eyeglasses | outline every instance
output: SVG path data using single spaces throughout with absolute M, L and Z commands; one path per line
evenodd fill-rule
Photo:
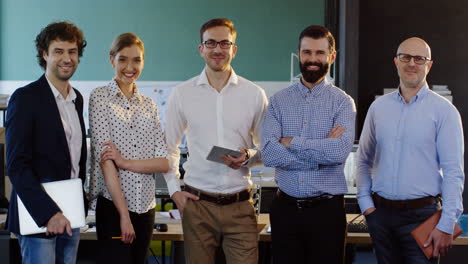
M 226 40 L 218 41 L 220 42 L 213 40 L 207 40 L 201 43 L 207 48 L 212 49 L 216 48 L 218 43 L 221 49 L 229 49 L 233 44 L 233 42 Z
M 401 62 L 408 63 L 413 59 L 415 64 L 422 65 L 426 64 L 427 61 L 431 61 L 431 59 L 423 56 L 413 56 L 408 54 L 400 53 L 396 55 L 397 56 Z

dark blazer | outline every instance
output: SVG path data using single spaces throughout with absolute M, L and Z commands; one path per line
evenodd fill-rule
M 40 79 L 16 90 L 10 98 L 7 110 L 6 123 L 6 147 L 7 173 L 13 185 L 10 201 L 7 223 L 7 227 L 10 232 L 19 233 L 19 227 L 17 201 L 17 194 L 20 196 L 25 206 L 38 226 L 45 226 L 50 218 L 61 210 L 43 189 L 40 183 L 69 179 L 71 175 L 71 160 L 65 134 L 60 115 L 55 99 L 46 78 L 43 74 Z M 86 168 L 86 136 L 83 115 L 83 96 L 75 89 L 76 96 L 75 105 L 79 117 L 82 133 L 82 142 L 79 177 L 85 182 Z

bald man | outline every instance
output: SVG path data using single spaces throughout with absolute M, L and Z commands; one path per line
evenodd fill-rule
M 378 263 L 437 263 L 438 255 L 445 255 L 452 241 L 452 235 L 455 222 L 463 211 L 462 196 L 464 182 L 463 159 L 464 149 L 463 134 L 460 116 L 457 110 L 449 101 L 430 90 L 426 78 L 433 64 L 430 47 L 424 40 L 417 38 L 410 38 L 401 43 L 394 60 L 400 80 L 397 91 L 383 96 L 374 101 L 369 109 L 361 136 L 358 153 L 358 202 L 368 224 L 370 234 L 374 243 Z M 426 242 L 426 246 L 433 243 L 434 247 L 433 255 L 437 258 L 428 260 L 411 235 L 411 231 L 441 208 L 440 199 L 443 199 L 442 217 Z

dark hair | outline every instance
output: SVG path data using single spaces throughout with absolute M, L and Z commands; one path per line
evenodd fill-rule
M 78 55 L 80 58 L 83 54 L 83 51 L 87 44 L 82 31 L 78 27 L 72 23 L 64 21 L 59 22 L 53 22 L 48 25 L 44 28 L 41 31 L 36 37 L 35 44 L 36 42 L 37 57 L 39 65 L 44 69 L 46 68 L 46 62 L 43 57 L 43 53 L 46 52 L 48 55 L 48 49 L 51 42 L 55 40 L 68 41 L 72 42 L 76 42 L 78 49 Z
M 118 36 L 113 42 L 111 46 L 110 53 L 109 51 L 110 56 L 114 56 L 120 51 L 125 48 L 130 47 L 133 45 L 137 45 L 141 50 L 143 54 L 143 58 L 144 56 L 144 44 L 142 40 L 136 35 L 134 33 L 128 32 L 129 33 L 124 33 Z
M 329 31 L 328 29 L 322 26 L 316 25 L 311 25 L 304 29 L 301 33 L 299 37 L 299 41 L 298 48 L 300 51 L 301 42 L 304 37 L 309 37 L 315 39 L 327 38 L 329 45 L 329 51 L 331 52 L 335 51 L 335 40 L 333 36 Z
M 200 40 L 201 44 L 203 41 L 203 35 L 205 31 L 211 28 L 220 26 L 224 26 L 228 28 L 229 28 L 233 38 L 233 42 L 235 42 L 237 34 L 237 31 L 235 30 L 233 22 L 228 19 L 224 18 L 216 18 L 210 20 L 201 26 L 200 31 Z

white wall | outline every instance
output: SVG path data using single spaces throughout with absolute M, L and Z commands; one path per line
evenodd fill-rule
M 174 87 L 181 82 L 166 82 L 146 81 L 137 82 L 137 86 L 140 92 L 152 98 L 158 106 L 161 121 L 165 121 L 165 105 L 168 97 L 173 87 Z M 71 81 L 72 86 L 79 90 L 82 94 L 84 98 L 84 114 L 86 127 L 88 127 L 88 100 L 90 93 L 94 88 L 105 85 L 109 81 Z M 256 84 L 265 89 L 265 92 L 268 98 L 278 91 L 289 86 L 290 82 L 277 82 L 266 81 L 262 82 L 255 82 Z M 19 87 L 21 87 L 31 82 L 30 80 L 28 81 L 0 81 L 0 94 L 11 94 Z

